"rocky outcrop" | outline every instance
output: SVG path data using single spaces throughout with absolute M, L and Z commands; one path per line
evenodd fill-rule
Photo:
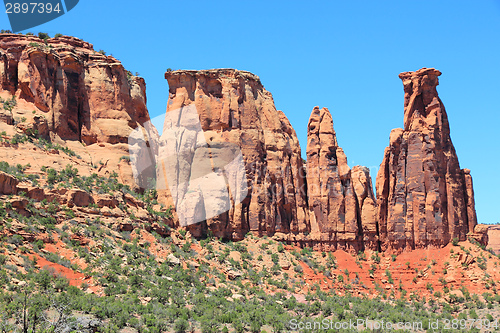
M 490 225 L 479 224 L 475 225 L 474 229 L 470 232 L 469 232 L 468 236 L 482 245 L 487 246 L 489 242 L 489 235 L 488 233 Z
M 374 193 L 372 185 L 372 180 L 370 175 L 370 171 L 367 167 L 361 166 L 354 166 L 351 171 L 351 176 L 354 189 L 358 205 L 358 218 L 360 221 L 363 247 L 374 250 L 380 250 L 376 199 Z
M 342 149 L 338 145 L 331 114 L 326 108 L 314 107 L 308 125 L 307 162 L 307 183 L 311 239 L 314 243 L 318 243 L 322 249 L 331 250 L 339 248 L 357 251 L 367 248 L 378 250 L 375 203 L 369 171 L 366 167 L 356 166 L 351 170 L 347 163 L 347 159 Z
M 488 229 L 488 248 L 491 248 L 496 254 L 500 254 L 500 225 L 490 225 Z
M 168 184 L 175 187 L 174 201 L 189 196 L 189 205 L 183 205 L 182 217 L 185 221 L 187 216 L 194 220 L 210 214 L 207 207 L 214 207 L 214 201 L 223 196 L 225 189 L 223 185 L 220 189 L 215 181 L 212 187 L 204 189 L 204 195 L 188 190 L 195 182 L 195 176 L 202 177 L 211 173 L 216 173 L 215 177 L 221 176 L 216 169 L 222 167 L 216 165 L 201 167 L 226 151 L 234 152 L 241 151 L 244 165 L 245 188 L 240 190 L 247 193 L 246 198 L 239 204 L 234 202 L 232 197 L 229 211 L 206 219 L 206 221 L 187 226 L 193 235 L 201 235 L 209 229 L 217 236 L 239 240 L 249 231 L 262 235 L 272 235 L 276 233 L 293 234 L 303 233 L 309 230 L 306 198 L 305 179 L 299 144 L 295 132 L 284 114 L 275 108 L 272 96 L 263 86 L 258 77 L 248 72 L 231 69 L 218 69 L 201 71 L 172 71 L 165 74 L 169 88 L 166 122 L 172 122 L 170 115 L 174 112 L 179 115 L 179 121 L 185 121 L 187 129 L 184 136 L 174 150 L 176 154 L 181 154 L 181 165 L 175 165 L 174 184 Z M 160 170 L 167 170 L 169 158 L 163 155 L 159 147 L 159 160 Z M 192 121 L 182 119 L 182 115 L 188 110 L 195 110 L 198 117 Z M 172 194 L 167 189 L 161 192 L 164 203 L 172 202 Z M 195 128 L 198 119 L 202 133 Z M 190 180 L 190 185 L 186 185 L 186 180 Z
M 308 124 L 307 163 L 307 177 L 308 201 L 310 213 L 311 237 L 316 238 L 321 235 L 319 241 L 331 243 L 333 249 L 353 246 L 358 249 L 360 244 L 356 196 L 350 177 L 350 169 L 347 164 L 347 159 L 342 149 L 338 145 L 331 115 L 327 108 L 314 107 Z
M 131 74 L 115 58 L 93 50 L 92 45 L 76 38 L 66 36 L 45 40 L 32 36 L 0 34 L 0 121 L 10 137 L 21 131 L 46 137 L 59 144 L 76 144 L 84 156 L 83 162 L 93 167 L 99 172 L 103 169 L 116 170 L 121 180 L 137 190 L 132 183 L 137 182 L 144 188 L 151 186 L 160 189 L 159 202 L 176 207 L 177 225 L 185 227 L 197 238 L 211 231 L 216 236 L 240 241 L 248 231 L 320 250 L 366 250 L 415 248 L 446 245 L 453 237 L 464 241 L 468 235 L 482 243 L 487 241 L 485 229 L 477 226 L 472 180 L 469 169 L 461 170 L 451 139 L 446 112 L 436 90 L 440 72 L 434 69 L 425 69 L 400 74 L 405 90 L 404 128 L 392 130 L 377 179 L 376 200 L 368 168 L 358 166 L 349 168 L 345 154 L 338 144 L 330 111 L 315 107 L 308 123 L 307 168 L 303 165 L 300 146 L 294 130 L 283 112 L 276 110 L 271 93 L 265 90 L 258 77 L 248 72 L 229 69 L 194 71 L 169 71 L 165 75 L 169 85 L 169 97 L 162 137 L 148 122 L 144 80 Z M 0 194 L 13 194 L 22 190 L 30 198 L 50 198 L 86 210 L 101 207 L 106 216 L 124 216 L 118 207 L 125 203 L 136 207 L 141 215 L 146 212 L 129 198 L 118 198 L 107 195 L 93 196 L 81 191 L 54 193 L 28 187 L 10 175 L 0 172 Z M 43 159 L 58 153 L 57 149 L 49 150 L 33 148 Z M 144 161 L 146 168 L 137 169 L 137 160 Z M 127 160 L 127 148 L 135 155 Z M 1 146 L 10 150 L 10 142 Z
M 450 131 L 446 111 L 437 93 L 438 77 L 442 73 L 432 68 L 424 68 L 414 72 L 406 72 L 399 75 L 403 82 L 405 95 L 404 104 L 404 129 L 396 129 L 391 132 L 389 147 L 385 148 L 384 157 L 377 178 L 376 186 L 377 190 L 379 229 L 383 249 L 421 248 L 428 246 L 445 246 L 453 237 L 464 241 L 468 232 L 476 225 L 471 178 L 469 173 L 460 169 L 458 159 L 450 137 Z
M 11 34 L 0 34 L 0 88 L 17 98 L 17 107 L 11 112 L 3 110 L 4 114 L 0 117 L 4 122 L 11 123 L 15 120 L 23 130 L 37 130 L 41 136 L 55 135 L 64 140 L 79 140 L 87 145 L 98 142 L 116 143 L 121 142 L 126 143 L 131 130 L 150 119 L 146 110 L 145 81 L 126 71 L 120 62 L 111 56 L 106 56 L 93 50 L 92 45 L 79 39 L 66 36 L 44 40 L 37 37 Z
M 0 171 L 0 194 L 8 194 L 6 195 L 12 194 L 16 194 L 17 192 L 17 186 L 19 182 L 15 177 L 2 171 Z

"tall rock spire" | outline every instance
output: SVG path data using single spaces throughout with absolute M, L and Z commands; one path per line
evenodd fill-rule
M 312 240 L 321 242 L 322 247 L 329 249 L 335 249 L 339 248 L 358 251 L 366 248 L 377 249 L 376 222 L 375 205 L 369 170 L 364 167 L 356 166 L 351 170 L 348 165 L 346 156 L 343 150 L 338 145 L 331 114 L 327 108 L 315 107 L 311 114 L 308 126 L 307 161 L 307 178 L 309 211 Z
M 394 129 L 391 133 L 389 146 L 385 150 L 384 156 L 376 181 L 380 235 L 383 249 L 391 248 L 398 249 L 405 247 L 416 248 L 445 245 L 453 238 L 464 240 L 476 223 L 475 219 L 469 222 L 475 214 L 472 200 L 468 199 L 467 188 L 472 194 L 472 180 L 465 181 L 465 175 L 471 176 L 461 170 L 455 150 L 451 141 L 449 125 L 445 108 L 437 93 L 438 77 L 442 73 L 432 68 L 423 68 L 414 72 L 406 72 L 399 75 L 403 82 L 405 95 L 404 100 L 404 129 Z M 470 213 L 466 212 L 469 204 Z

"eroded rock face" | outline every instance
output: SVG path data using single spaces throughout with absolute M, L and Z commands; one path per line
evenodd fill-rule
M 467 233 L 476 225 L 471 178 L 469 174 L 460 169 L 458 159 L 450 137 L 450 131 L 446 111 L 437 93 L 438 77 L 441 73 L 434 69 L 423 68 L 415 72 L 406 72 L 399 75 L 403 82 L 405 94 L 404 107 L 404 129 L 396 129 L 391 132 L 389 146 L 385 150 L 383 159 L 376 181 L 380 235 L 383 249 L 421 248 L 428 246 L 445 246 L 453 237 L 465 241 Z
M 312 243 L 325 250 L 333 250 L 338 248 L 357 251 L 367 248 L 378 250 L 375 203 L 369 171 L 366 167 L 356 166 L 351 170 L 347 163 L 347 159 L 342 149 L 338 145 L 331 114 L 327 108 L 314 107 L 308 125 L 307 166 L 307 181 L 311 239 Z
M 360 221 L 362 239 L 364 248 L 375 250 L 379 250 L 380 245 L 379 242 L 379 234 L 377 214 L 377 206 L 372 184 L 372 180 L 370 175 L 370 171 L 367 167 L 361 166 L 354 166 L 351 171 L 351 177 L 358 205 L 358 217 Z
M 315 107 L 308 123 L 307 174 L 304 169 L 297 135 L 283 112 L 276 110 L 271 94 L 265 90 L 259 78 L 251 73 L 232 69 L 166 72 L 165 76 L 170 86 L 166 119 L 178 110 L 193 108 L 196 116 L 187 120 L 187 135 L 175 143 L 176 158 L 169 158 L 171 140 L 162 141 L 155 129 L 141 127 L 150 119 L 146 108 L 145 85 L 143 80 L 128 73 L 117 59 L 94 51 L 91 44 L 66 36 L 43 41 L 33 36 L 2 34 L 0 38 L 0 96 L 4 100 L 15 97 L 17 105 L 11 109 L 0 108 L 0 121 L 15 131 L 36 132 L 51 139 L 79 141 L 88 145 L 85 149 L 93 156 L 92 146 L 113 149 L 121 145 L 119 156 L 126 153 L 130 133 L 135 129 L 150 133 L 153 140 L 144 144 L 158 157 L 149 170 L 133 170 L 146 182 L 156 175 L 158 181 L 166 180 L 161 170 L 176 169 L 175 196 L 167 187 L 160 192 L 161 200 L 167 207 L 174 204 L 178 207 L 178 226 L 187 218 L 203 222 L 186 226 L 194 236 L 201 236 L 211 230 L 216 236 L 239 240 L 249 231 L 320 250 L 402 249 L 445 245 L 454 237 L 464 241 L 468 235 L 483 243 L 487 241 L 485 229 L 477 226 L 472 181 L 469 169 L 461 170 L 451 140 L 446 112 L 436 90 L 440 72 L 432 68 L 400 74 L 405 90 L 404 129 L 393 129 L 377 179 L 377 200 L 372 190 L 369 169 L 359 166 L 349 168 L 345 154 L 338 144 L 330 111 Z M 109 209 L 102 214 L 109 216 L 123 214 L 116 206 L 123 200 L 108 196 L 93 197 L 80 192 L 52 193 L 26 188 L 24 192 L 31 198 L 48 198 L 86 208 L 92 202 Z M 21 189 L 15 177 L 0 172 L 0 193 L 12 194 Z M 244 164 L 240 171 L 211 174 L 240 153 Z M 129 165 L 125 160 L 113 164 L 124 182 L 131 185 L 134 181 Z M 245 179 L 244 186 L 236 191 L 217 181 L 221 178 Z M 232 206 L 221 206 L 225 195 L 230 196 Z M 181 179 L 204 179 L 199 183 L 186 184 Z M 201 186 L 206 186 L 203 196 L 192 189 Z M 139 158 L 152 159 L 147 148 Z M 243 202 L 235 201 L 237 193 L 245 193 Z M 188 200 L 179 206 L 179 194 Z M 159 175 L 155 170 L 154 163 L 161 166 Z
M 482 245 L 487 246 L 489 242 L 489 230 L 490 226 L 489 225 L 481 224 L 477 224 L 471 232 L 467 235 Z
M 200 71 L 178 71 L 168 72 L 164 75 L 168 81 L 170 92 L 167 109 L 167 120 L 170 112 L 176 112 L 183 108 L 196 108 L 206 144 L 198 144 L 199 140 L 192 134 L 192 140 L 184 140 L 182 144 L 175 152 L 185 154 L 183 161 L 196 161 L 177 167 L 179 175 L 192 173 L 193 165 L 199 166 L 221 152 L 220 147 L 232 145 L 240 149 L 244 160 L 246 182 L 248 194 L 243 202 L 235 205 L 227 212 L 188 227 L 193 235 L 201 235 L 209 229 L 217 236 L 239 240 L 249 231 L 270 235 L 277 233 L 299 233 L 308 231 L 308 217 L 303 169 L 300 148 L 295 132 L 284 114 L 275 108 L 272 95 L 264 89 L 258 77 L 248 72 L 229 69 Z M 204 197 L 181 188 L 181 194 L 186 193 L 193 196 L 181 214 L 199 214 L 202 207 L 213 206 L 209 200 L 214 200 L 225 191 L 214 186 L 210 195 Z M 172 200 L 169 190 L 161 191 L 165 204 Z M 162 155 L 160 146 L 160 160 L 169 161 Z M 184 185 L 175 183 L 176 188 Z
M 121 142 L 126 143 L 131 130 L 150 119 L 146 108 L 145 85 L 144 79 L 133 76 L 125 70 L 120 62 L 111 56 L 106 56 L 93 50 L 92 45 L 77 38 L 65 36 L 44 41 L 34 36 L 26 36 L 11 34 L 1 34 L 0 39 L 0 87 L 11 96 L 16 96 L 18 105 L 13 112 L 1 115 L 0 119 L 8 123 L 24 118 L 19 128 L 37 130 L 41 136 L 55 135 L 64 140 L 79 140 L 87 144 L 99 142 L 116 143 Z
M 15 177 L 2 171 L 0 171 L 0 194 L 16 194 L 17 192 L 17 186 L 19 182 Z
M 359 237 L 357 206 L 353 185 L 351 181 L 350 172 L 344 152 L 338 145 L 331 115 L 327 108 L 314 107 L 308 125 L 307 167 L 308 200 L 310 213 L 311 237 L 318 238 L 323 242 L 330 242 L 333 248 L 339 247 L 344 248 L 351 246 L 359 247 L 360 241 Z

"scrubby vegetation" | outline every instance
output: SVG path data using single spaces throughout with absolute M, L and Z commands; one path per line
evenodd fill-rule
M 99 332 L 116 332 L 125 327 L 135 328 L 139 332 L 185 332 L 195 328 L 204 332 L 284 332 L 290 330 L 290 320 L 317 320 L 348 321 L 360 318 L 396 322 L 422 322 L 423 327 L 427 327 L 430 321 L 440 321 L 474 317 L 488 319 L 483 309 L 499 309 L 500 295 L 483 294 L 484 301 L 462 289 L 463 297 L 451 296 L 449 303 L 415 298 L 386 300 L 376 297 L 372 299 L 349 295 L 339 296 L 315 286 L 305 296 L 305 300 L 300 301 L 286 289 L 270 294 L 258 285 L 269 273 L 257 273 L 250 268 L 244 268 L 241 261 L 235 261 L 231 264 L 242 270 L 242 276 L 231 279 L 225 278 L 216 268 L 204 263 L 194 267 L 195 253 L 187 246 L 178 247 L 168 238 L 161 241 L 170 245 L 171 252 L 182 264 L 165 261 L 159 263 L 150 251 L 147 243 L 141 242 L 139 237 L 125 237 L 121 240 L 104 232 L 95 239 L 103 239 L 102 246 L 90 250 L 75 243 L 68 243 L 88 264 L 87 268 L 72 267 L 97 280 L 102 287 L 104 295 L 100 297 L 70 285 L 68 281 L 49 268 L 36 268 L 34 256 L 24 255 L 24 273 L 3 265 L 0 274 L 0 283 L 3 289 L 0 293 L 0 321 L 7 332 L 26 323 L 35 332 L 57 331 L 64 327 L 79 331 L 77 318 L 87 316 L 99 322 Z M 232 243 L 223 244 L 211 238 L 203 241 L 203 246 L 224 261 L 230 252 L 235 250 L 242 254 L 248 253 L 244 245 Z M 53 254 L 44 256 L 47 260 L 71 267 L 69 261 Z M 452 329 L 448 332 L 480 332 L 476 330 Z M 355 332 L 357 331 L 332 329 L 325 332 Z M 222 246 L 220 251 L 213 250 L 217 244 Z M 2 249 L 14 246 L 3 243 Z M 253 282 L 244 282 L 248 276 Z M 13 324 L 16 317 L 18 324 Z M 467 310 L 461 312 L 462 306 Z

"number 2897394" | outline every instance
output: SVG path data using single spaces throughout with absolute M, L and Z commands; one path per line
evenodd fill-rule
M 23 2 L 21 3 L 6 3 L 5 5 L 7 14 L 29 14 L 27 13 L 36 14 L 34 13 L 41 14 L 49 14 L 54 12 L 59 13 L 64 10 L 60 9 L 60 4 L 52 5 L 51 3 Z

